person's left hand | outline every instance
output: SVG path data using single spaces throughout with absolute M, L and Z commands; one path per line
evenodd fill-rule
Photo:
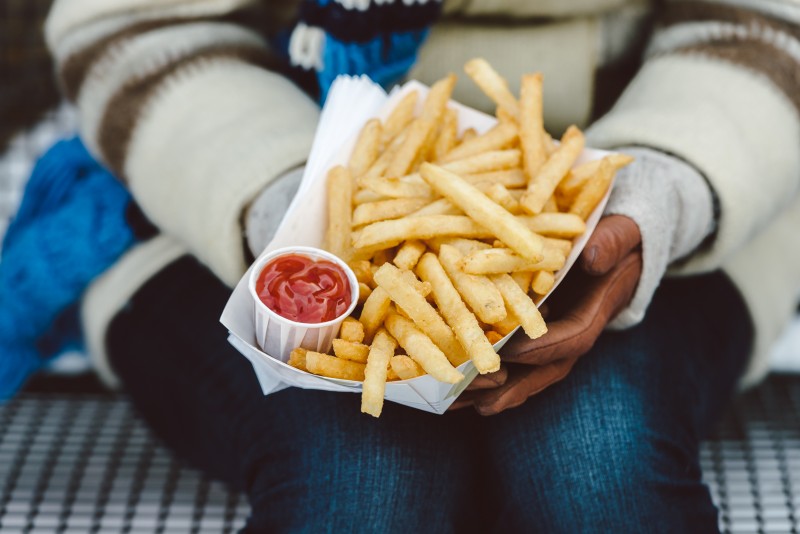
M 579 260 L 579 269 L 570 275 L 551 303 L 551 315 L 555 318 L 548 322 L 548 333 L 538 339 L 530 340 L 521 330 L 510 340 L 500 354 L 506 364 L 498 373 L 476 378 L 475 383 L 449 408 L 453 410 L 473 405 L 481 415 L 492 415 L 520 405 L 528 398 L 566 377 L 579 358 L 589 351 L 610 320 L 626 307 L 635 293 L 642 270 L 641 237 L 637 225 L 628 217 L 613 215 L 602 219 L 586 246 Z

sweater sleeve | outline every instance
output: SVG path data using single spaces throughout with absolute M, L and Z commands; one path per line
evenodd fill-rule
M 613 109 L 590 129 L 587 142 L 593 146 L 612 148 L 629 145 L 649 147 L 676 156 L 697 168 L 707 179 L 720 203 L 715 238 L 674 269 L 688 274 L 718 268 L 791 205 L 800 185 L 800 121 L 797 116 L 800 100 L 800 1 L 719 0 L 712 2 L 675 0 L 666 2 L 659 24 L 649 46 L 645 64 Z
M 241 223 L 244 207 L 274 178 L 304 162 L 309 150 L 318 116 L 317 105 L 291 82 L 275 72 L 278 63 L 262 35 L 232 21 L 257 2 L 243 0 L 56 0 L 45 26 L 48 45 L 56 61 L 63 92 L 79 109 L 82 137 L 92 153 L 126 183 L 147 216 L 163 231 L 176 237 L 228 284 L 234 284 L 246 268 Z

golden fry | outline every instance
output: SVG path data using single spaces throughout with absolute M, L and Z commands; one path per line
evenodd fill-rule
M 420 209 L 429 204 L 430 200 L 425 198 L 396 198 L 389 200 L 385 200 L 361 204 L 357 206 L 353 213 L 352 220 L 352 225 L 357 226 L 385 220 L 394 219 L 408 215 Z
M 484 192 L 486 196 L 510 213 L 515 214 L 519 214 L 521 211 L 520 204 L 503 185 L 495 183 L 486 189 Z M 476 185 L 476 188 L 481 189 L 480 185 Z
M 536 272 L 531 283 L 531 288 L 536 294 L 545 295 L 553 288 L 555 280 L 554 273 L 550 271 L 543 270 Z
M 348 317 L 343 320 L 338 336 L 343 340 L 356 343 L 360 343 L 363 342 L 365 334 L 364 327 L 359 320 L 353 317 Z
M 453 109 L 448 109 L 445 114 L 445 118 L 440 130 L 439 134 L 433 146 L 433 157 L 434 161 L 440 161 L 447 153 L 451 151 L 456 144 L 458 132 L 458 112 Z
M 366 363 L 369 350 L 369 346 L 357 342 L 347 341 L 343 339 L 335 339 L 332 341 L 334 354 L 341 359 L 362 363 Z
M 348 263 L 349 266 L 353 271 L 359 283 L 363 283 L 372 288 L 374 284 L 370 262 L 366 260 L 353 260 Z
M 389 143 L 404 129 L 410 124 L 414 117 L 414 111 L 416 107 L 419 96 L 418 91 L 413 91 L 405 95 L 392 111 L 383 126 L 383 144 L 385 145 Z
M 375 334 L 385 319 L 389 311 L 391 304 L 390 296 L 386 290 L 378 286 L 366 300 L 363 305 L 360 317 L 360 321 L 364 328 L 364 337 L 363 342 L 367 344 L 371 343 Z
M 520 116 L 520 109 L 519 104 L 509 89 L 507 81 L 498 74 L 490 65 L 487 61 L 481 58 L 477 58 L 469 61 L 463 68 L 468 75 L 481 89 L 491 99 L 500 107 L 504 109 L 508 114 L 518 120 Z
M 341 359 L 325 354 L 312 351 L 308 351 L 306 355 L 306 364 L 309 372 L 315 374 L 331 378 L 358 381 L 364 381 L 364 376 L 365 364 Z
M 505 336 L 493 330 L 490 330 L 485 333 L 488 341 L 493 345 L 494 345 L 503 339 Z
M 535 339 L 542 336 L 547 332 L 547 328 L 543 319 L 538 309 L 531 299 L 519 287 L 508 274 L 501 274 L 490 277 L 500 291 L 508 308 L 512 310 L 517 318 L 518 318 L 523 329 L 530 339 Z
M 435 301 L 439 310 L 480 373 L 485 374 L 499 370 L 500 364 L 500 358 L 486 338 L 475 316 L 470 312 L 442 266 L 436 256 L 427 252 L 421 259 L 417 267 L 417 271 L 421 278 L 431 284 Z
M 485 172 L 481 173 L 470 174 L 456 173 L 462 176 L 465 181 L 474 184 L 485 183 L 498 184 L 510 189 L 517 188 L 526 187 L 527 180 L 523 171 L 515 168 L 510 170 Z
M 564 178 L 584 148 L 584 136 L 577 127 L 570 126 L 563 136 L 561 144 L 554 154 L 543 164 L 539 171 L 528 184 L 528 189 L 521 201 L 522 206 L 530 213 L 537 214 L 541 212 L 548 199 L 553 195 L 559 182 Z
M 518 271 L 510 274 L 512 278 L 517 284 L 523 292 L 528 293 L 531 287 L 532 282 L 535 273 L 531 271 Z
M 424 242 L 417 240 L 408 240 L 398 250 L 393 262 L 397 267 L 403 270 L 412 270 L 415 266 L 422 255 L 426 250 L 426 246 Z
M 426 163 L 421 168 L 421 175 L 432 187 L 460 208 L 474 220 L 491 229 L 493 234 L 525 258 L 534 261 L 542 260 L 544 244 L 542 237 L 533 233 L 512 215 L 496 204 L 473 186 L 462 179 L 457 175 L 434 165 Z
M 602 161 L 598 170 L 594 177 L 583 187 L 576 197 L 570 209 L 570 213 L 578 216 L 583 220 L 587 219 L 605 195 L 610 187 L 614 177 L 615 170 L 611 163 L 606 160 Z
M 457 249 L 462 256 L 478 250 L 484 250 L 492 247 L 488 244 L 478 240 L 453 237 L 438 237 L 427 241 L 429 247 L 438 254 L 442 245 L 448 245 Z
M 379 329 L 369 350 L 362 390 L 361 411 L 378 418 L 382 411 L 389 364 L 397 345 L 395 340 L 383 329 Z
M 350 158 L 349 164 L 349 168 L 353 177 L 358 177 L 365 173 L 372 165 L 378 157 L 381 146 L 382 134 L 382 127 L 379 119 L 372 119 L 367 122 L 363 128 L 358 138 Z
M 351 238 L 351 219 L 352 193 L 353 185 L 350 173 L 346 168 L 338 166 L 331 169 L 328 175 L 328 224 L 324 248 L 345 261 L 349 260 L 352 253 Z
M 465 273 L 459 269 L 458 264 L 462 258 L 462 253 L 454 246 L 443 244 L 439 250 L 439 258 L 445 271 L 451 280 L 454 286 L 466 303 L 479 319 L 485 323 L 492 324 L 504 319 L 507 313 L 502 296 L 496 286 L 485 276 L 472 275 Z
M 306 364 L 306 359 L 307 349 L 299 347 L 291 351 L 289 359 L 287 363 L 291 366 L 304 371 L 308 371 Z
M 579 215 L 568 213 L 544 213 L 534 216 L 519 216 L 518 220 L 523 223 L 526 227 L 537 234 L 549 237 L 569 239 L 582 235 L 586 229 L 586 225 L 583 219 Z
M 401 274 L 400 270 L 390 264 L 385 264 L 375 273 L 374 277 L 379 286 L 388 292 L 392 301 L 407 314 L 417 327 L 429 337 L 447 356 L 453 366 L 458 366 L 469 358 L 463 348 L 458 342 L 453 332 L 441 316 L 425 299 Z
M 359 281 L 359 290 L 358 303 L 363 305 L 363 304 L 372 292 L 372 288 L 367 284 Z
M 389 332 L 398 342 L 408 354 L 412 358 L 429 374 L 437 380 L 448 383 L 458 383 L 465 377 L 450 363 L 445 355 L 435 343 L 409 320 L 402 317 L 396 313 L 392 313 L 387 317 L 385 325 Z
M 545 147 L 544 138 L 542 82 L 542 73 L 523 75 L 520 93 L 520 143 L 523 155 L 523 167 L 529 183 L 533 180 L 548 157 Z
M 391 357 L 390 367 L 401 380 L 406 380 L 415 378 L 426 374 L 425 370 L 420 365 L 407 355 L 399 355 Z
M 491 237 L 492 233 L 466 216 L 442 215 L 412 217 L 374 223 L 365 227 L 354 242 L 357 249 L 370 247 L 391 248 L 405 240 L 414 239 L 420 239 L 424 240 L 442 236 L 453 236 L 475 238 L 486 238 Z
M 463 215 L 463 212 L 446 199 L 439 199 L 432 202 L 426 206 L 410 214 L 409 217 L 416 217 L 432 215 Z
M 575 197 L 589 180 L 597 173 L 603 160 L 609 162 L 616 172 L 634 161 L 633 157 L 623 154 L 611 154 L 599 160 L 595 160 L 579 165 L 572 169 L 565 179 L 558 185 L 557 192 L 560 194 L 571 199 Z

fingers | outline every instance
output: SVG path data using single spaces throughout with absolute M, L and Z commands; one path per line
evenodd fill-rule
M 501 365 L 501 368 L 496 372 L 483 375 L 479 375 L 471 382 L 467 388 L 467 390 L 477 390 L 495 388 L 504 384 L 508 377 L 508 372 L 506 367 Z
M 567 376 L 577 360 L 577 357 L 563 359 L 544 366 L 531 368 L 509 379 L 506 384 L 496 389 L 483 392 L 472 401 L 477 411 L 482 415 L 493 415 L 522 404 L 531 396 L 539 393 L 553 384 L 563 379 Z
M 637 224 L 630 218 L 620 215 L 610 215 L 601 219 L 583 251 L 580 258 L 582 268 L 588 273 L 596 276 L 605 274 L 613 268 L 641 244 L 641 236 Z
M 609 321 L 630 302 L 636 289 L 641 271 L 641 253 L 633 253 L 626 258 L 609 274 L 593 282 L 587 289 L 584 297 L 570 312 L 560 319 L 548 323 L 548 331 L 544 336 L 532 341 L 520 331 L 507 343 L 501 352 L 504 361 L 537 365 L 542 365 L 564 358 L 575 358 L 588 352 Z

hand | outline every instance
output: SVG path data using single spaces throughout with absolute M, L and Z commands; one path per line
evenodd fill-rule
M 548 333 L 537 340 L 529 340 L 521 330 L 511 339 L 501 352 L 504 362 L 510 364 L 501 381 L 496 376 L 478 383 L 482 389 L 472 388 L 461 396 L 450 409 L 457 409 L 472 404 L 481 415 L 491 415 L 520 405 L 528 398 L 566 377 L 580 356 L 589 351 L 610 320 L 626 307 L 635 293 L 642 270 L 642 260 L 640 251 L 641 237 L 637 225 L 626 216 L 612 215 L 601 220 L 579 259 L 579 269 L 572 271 L 550 303 L 552 319 L 548 323 Z

